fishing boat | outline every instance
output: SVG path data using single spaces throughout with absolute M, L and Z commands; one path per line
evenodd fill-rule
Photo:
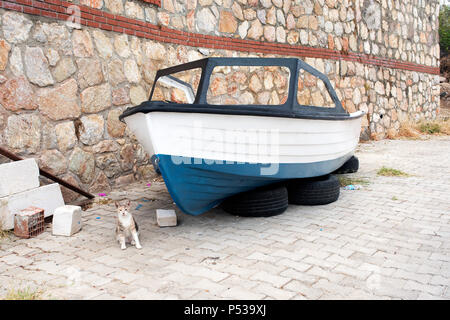
M 322 73 L 300 59 L 292 58 L 207 58 L 159 70 L 156 74 L 149 100 L 126 110 L 121 114 L 120 119 L 125 122 L 149 155 L 153 156 L 170 194 L 177 206 L 184 212 L 191 215 L 199 215 L 217 206 L 228 197 L 260 187 L 285 180 L 323 176 L 336 170 L 352 157 L 359 140 L 363 111 L 348 113 L 343 107 L 328 78 Z M 208 89 L 212 83 L 212 72 L 218 68 L 226 69 L 229 74 L 238 67 L 245 67 L 249 76 L 254 67 L 288 69 L 289 77 L 286 84 L 286 96 L 277 105 L 261 104 L 209 104 Z M 333 103 L 333 107 L 326 108 L 319 106 L 300 104 L 297 98 L 299 79 L 306 73 L 321 80 Z M 186 95 L 186 101 L 176 102 L 164 99 L 154 100 L 155 86 L 158 81 L 175 87 Z M 195 69 L 201 72 L 196 93 L 192 85 L 175 76 Z

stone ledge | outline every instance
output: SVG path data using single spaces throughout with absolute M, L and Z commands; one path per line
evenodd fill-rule
M 0 198 L 4 197 L 39 187 L 39 169 L 35 159 L 28 159 L 2 164 L 0 166 Z

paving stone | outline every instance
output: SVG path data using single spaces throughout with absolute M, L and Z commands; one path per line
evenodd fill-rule
M 314 276 L 327 279 L 331 281 L 338 282 L 344 278 L 344 275 L 337 273 L 333 272 L 330 270 L 323 269 L 321 266 L 316 265 L 312 267 L 313 268 L 307 270 L 306 273 L 312 276 Z
M 298 271 L 302 272 L 306 271 L 312 267 L 311 265 L 300 262 L 293 261 L 289 259 L 283 259 L 279 261 L 278 260 L 278 264 L 291 268 Z
M 28 258 L 21 257 L 15 254 L 10 254 L 0 258 L 0 262 L 1 261 L 9 265 L 13 265 L 18 267 L 23 266 L 21 267 L 29 265 L 33 263 L 33 260 Z
M 319 289 L 315 289 L 310 287 L 310 285 L 301 281 L 295 280 L 290 281 L 290 282 L 283 286 L 283 288 L 291 291 L 303 296 L 308 299 L 314 299 L 314 300 L 319 298 L 323 295 L 323 291 Z
M 133 273 L 125 271 L 120 270 L 111 274 L 110 276 L 115 279 L 119 280 L 125 284 L 130 283 L 142 277 L 142 275 L 137 275 Z
M 146 288 L 140 288 L 136 290 L 135 290 L 130 293 L 125 295 L 125 299 L 138 300 L 161 299 L 164 299 L 165 295 L 165 294 L 158 293 L 154 292 L 151 291 Z
M 96 258 L 93 260 L 109 266 L 118 264 L 124 260 L 122 259 L 118 259 L 108 255 L 103 255 L 101 256 Z
M 104 293 L 100 290 L 96 289 L 91 286 L 82 284 L 84 285 L 75 285 L 69 286 L 51 291 L 54 295 L 62 297 L 67 296 L 71 299 L 79 299 L 88 300 L 95 299 L 95 298 Z
M 417 298 L 419 300 L 449 300 L 444 297 L 433 295 L 426 292 L 421 292 Z
M 107 293 L 102 293 L 104 294 L 101 294 L 95 297 L 96 300 L 122 300 L 124 299 L 118 296 L 111 295 Z
M 274 262 L 278 260 L 278 259 L 273 257 L 269 255 L 258 252 L 255 252 L 253 253 L 246 258 L 249 259 L 257 260 L 261 261 Z
M 227 273 L 217 271 L 207 268 L 199 266 L 193 266 L 195 265 L 190 266 L 182 263 L 176 263 L 169 265 L 168 268 L 174 270 L 180 270 L 185 274 L 190 274 L 194 276 L 199 276 L 207 278 L 216 281 L 220 281 L 224 279 L 229 276 Z
M 422 284 L 418 282 L 410 280 L 408 280 L 403 288 L 403 289 L 408 290 L 413 290 L 415 291 L 428 293 L 434 295 L 439 296 L 443 293 L 445 289 L 443 286 L 431 285 Z
M 273 275 L 268 273 L 264 271 L 260 271 L 252 276 L 250 279 L 255 280 L 267 282 L 273 285 L 278 288 L 289 282 L 289 278 L 282 277 L 277 275 Z
M 246 289 L 237 287 L 232 287 L 234 288 L 230 288 L 222 293 L 221 296 L 228 299 L 247 300 L 258 300 L 263 299 L 266 295 L 262 293 L 253 292 Z
M 44 271 L 46 273 L 54 275 L 64 275 L 66 267 L 63 265 L 58 264 L 52 261 L 45 261 L 38 263 L 34 263 L 32 267 L 38 270 Z
M 272 299 L 279 300 L 286 300 L 290 299 L 296 295 L 296 293 L 288 291 L 289 290 L 280 289 L 265 283 L 261 283 L 254 289 L 256 292 L 260 292 L 265 295 Z
M 139 181 L 123 187 L 114 187 L 111 193 L 121 199 L 130 198 L 134 204 L 143 203 L 150 214 L 135 213 L 140 222 L 143 251 L 121 250 L 114 237 L 114 206 L 97 204 L 87 211 L 83 211 L 83 229 L 72 237 L 53 237 L 49 228 L 37 238 L 0 240 L 0 286 L 6 287 L 15 276 L 25 283 L 40 286 L 53 296 L 68 299 L 129 299 L 133 298 L 154 299 L 280 299 L 450 299 L 450 264 L 447 253 L 450 248 L 450 221 L 444 213 L 450 210 L 448 184 L 442 172 L 450 167 L 441 159 L 449 152 L 450 140 L 447 136 L 422 141 L 407 141 L 395 140 L 371 142 L 359 145 L 357 152 L 361 164 L 360 170 L 351 177 L 370 179 L 370 184 L 359 190 L 351 191 L 342 190 L 338 202 L 322 207 L 291 206 L 283 215 L 266 219 L 247 219 L 230 216 L 218 209 L 197 217 L 178 215 L 181 222 L 177 228 L 158 228 L 154 213 L 156 208 L 174 209 L 179 214 L 162 183 L 152 182 L 152 188 Z M 384 164 L 418 176 L 406 178 L 378 177 L 375 172 Z M 73 290 L 66 286 L 79 271 L 80 280 Z M 142 199 L 159 199 L 145 204 Z M 15 263 L 26 265 L 20 270 Z M 393 195 L 402 200 L 391 200 Z
M 392 276 L 392 277 L 397 278 L 408 280 L 412 280 L 424 284 L 429 283 L 430 279 L 431 279 L 431 275 L 423 274 L 419 274 L 402 270 L 397 270 Z

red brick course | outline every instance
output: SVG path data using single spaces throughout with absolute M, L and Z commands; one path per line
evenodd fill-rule
M 275 54 L 288 56 L 317 58 L 352 61 L 370 65 L 439 75 L 439 67 L 432 67 L 419 64 L 352 52 L 342 52 L 325 48 L 317 48 L 295 45 L 265 42 L 235 38 L 200 34 L 173 29 L 163 26 L 159 26 L 146 22 L 108 13 L 101 10 L 79 5 L 81 15 L 80 24 L 90 27 L 126 34 L 162 42 L 198 47 L 257 53 Z M 67 20 L 70 16 L 66 10 L 72 3 L 59 0 L 48 0 L 44 1 L 32 0 L 0 0 L 1 7 L 5 9 L 62 20 Z M 161 0 L 143 0 L 160 6 Z

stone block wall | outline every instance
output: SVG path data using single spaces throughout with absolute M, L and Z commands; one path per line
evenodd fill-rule
M 21 156 L 37 158 L 42 167 L 71 182 L 93 192 L 107 191 L 116 183 L 125 183 L 151 175 L 152 169 L 146 153 L 118 117 L 124 109 L 146 100 L 158 69 L 210 56 L 299 57 L 328 76 L 344 106 L 349 112 L 363 110 L 367 112 L 361 133 L 362 138 L 382 138 L 391 130 L 394 134 L 404 119 L 435 118 L 439 111 L 439 87 L 438 0 L 186 0 L 74 0 L 70 2 L 58 0 L 37 1 L 19 0 L 2 0 L 0 12 L 0 144 Z M 221 101 L 283 101 L 283 89 L 271 84 L 278 73 L 261 73 L 234 81 L 225 81 L 229 76 L 223 69 L 218 77 L 215 98 Z M 302 103 L 327 103 L 326 96 L 322 95 L 323 86 L 306 76 L 299 84 L 303 90 L 299 97 Z M 250 93 L 237 94 L 239 86 L 248 86 Z M 73 199 L 73 193 L 65 196 Z

